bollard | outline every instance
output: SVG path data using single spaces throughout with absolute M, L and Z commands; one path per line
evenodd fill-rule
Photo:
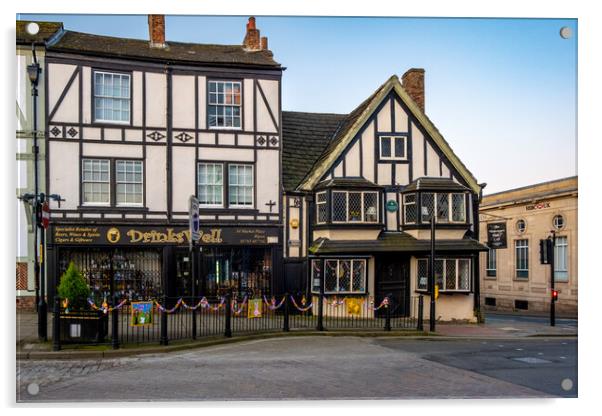
M 323 320 L 323 304 L 324 296 L 323 289 L 321 288 L 319 296 L 318 311 L 318 317 L 317 328 L 315 328 L 319 331 L 324 331 Z
M 117 308 L 118 300 L 117 295 L 115 295 L 113 301 L 114 308 L 112 311 L 112 349 L 118 349 L 119 347 L 119 312 Z
M 164 310 L 162 311 L 161 312 L 161 318 L 160 341 L 160 345 L 168 345 L 168 331 L 167 324 L 168 326 L 167 314 L 165 310 Z M 167 298 L 168 297 L 164 296 L 162 298 L 163 305 L 166 309 L 167 307 Z
M 385 311 L 386 315 L 385 320 L 385 326 L 384 330 L 387 331 L 391 331 L 391 306 L 388 302 L 386 305 L 385 303 Z
M 53 351 L 58 351 L 61 349 L 60 334 L 60 299 L 57 295 L 54 298 L 54 305 L 53 328 Z
M 230 294 L 227 294 L 225 298 L 225 309 L 226 307 L 225 315 L 225 327 L 224 336 L 230 338 L 228 337 L 232 337 L 231 324 L 231 298 Z
M 285 294 L 284 309 L 284 316 L 283 331 L 285 332 L 289 332 L 290 328 L 289 327 L 289 294 L 287 293 Z
M 423 323 L 423 310 L 424 306 L 423 301 L 423 295 L 419 295 L 418 312 L 418 318 L 417 329 L 418 331 L 422 331 L 424 330 Z

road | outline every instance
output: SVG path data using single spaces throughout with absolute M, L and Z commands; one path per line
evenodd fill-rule
M 415 340 L 404 338 L 321 337 L 313 336 L 258 340 L 163 355 L 150 355 L 113 359 L 78 361 L 42 361 L 24 360 L 17 363 L 18 401 L 68 402 L 72 401 L 225 400 L 350 399 L 472 398 L 555 397 L 577 397 L 577 341 L 573 339 L 530 339 L 501 341 L 455 340 Z M 560 386 L 566 378 L 573 383 L 568 391 Z
M 487 324 L 495 324 L 505 322 L 525 323 L 540 324 L 545 326 L 549 325 L 549 316 L 529 316 L 513 314 L 493 313 L 486 313 L 485 316 Z M 556 326 L 577 328 L 578 324 L 578 320 L 574 319 L 556 318 L 555 321 Z

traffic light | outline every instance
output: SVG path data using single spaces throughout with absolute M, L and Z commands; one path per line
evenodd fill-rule
M 552 290 L 552 301 L 555 302 L 558 300 L 558 291 L 556 290 Z
M 539 241 L 540 249 L 540 264 L 551 264 L 552 241 L 551 239 L 543 239 Z

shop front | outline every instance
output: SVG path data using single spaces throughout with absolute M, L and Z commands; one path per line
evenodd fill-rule
M 99 299 L 116 297 L 134 300 L 150 299 L 165 296 L 170 297 L 193 296 L 192 256 L 189 247 L 189 230 L 183 226 L 55 224 L 50 229 L 51 241 L 48 247 L 49 296 L 53 296 L 61 276 L 72 261 L 82 273 L 90 286 L 93 297 Z M 193 252 L 197 259 L 196 296 L 214 296 L 229 293 L 236 295 L 270 295 L 279 288 L 280 271 L 279 229 L 275 227 L 251 227 L 217 226 L 202 229 L 201 239 Z

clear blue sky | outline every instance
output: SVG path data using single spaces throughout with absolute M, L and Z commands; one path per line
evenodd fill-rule
M 425 68 L 426 112 L 459 156 L 480 182 L 488 182 L 485 194 L 576 174 L 577 21 L 573 19 L 474 19 L 414 18 L 258 17 L 257 24 L 263 36 L 267 36 L 276 60 L 286 67 L 283 78 L 283 110 L 346 113 L 352 110 L 392 74 L 400 75 L 411 67 Z M 166 40 L 205 43 L 238 44 L 243 40 L 247 17 L 168 16 L 166 20 Z M 63 21 L 66 29 L 105 35 L 146 39 L 148 35 L 146 16 L 92 15 L 19 15 L 19 19 Z M 562 26 L 571 27 L 573 35 L 570 39 L 560 38 L 559 31 Z

